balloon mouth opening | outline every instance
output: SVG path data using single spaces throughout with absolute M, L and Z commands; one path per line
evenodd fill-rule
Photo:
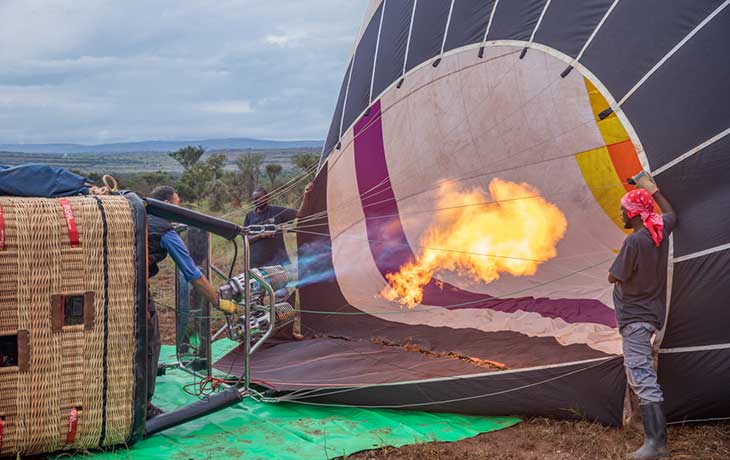
M 390 301 L 395 301 L 409 308 L 414 307 L 422 302 L 425 286 L 435 281 L 442 289 L 444 284 L 434 277 L 441 272 L 451 272 L 483 284 L 492 283 L 505 274 L 516 276 L 533 276 L 538 270 L 540 265 L 557 256 L 557 245 L 567 232 L 567 220 L 560 208 L 544 199 L 536 188 L 526 183 L 519 183 L 493 178 L 489 183 L 487 191 L 477 187 L 463 191 L 446 182 L 438 189 L 437 207 L 421 237 L 414 260 L 401 265 L 397 271 L 386 274 L 387 286 L 380 291 L 379 295 Z

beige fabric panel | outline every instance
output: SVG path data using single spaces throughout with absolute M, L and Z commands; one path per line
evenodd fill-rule
M 382 99 L 384 141 L 388 165 L 404 228 L 410 243 L 415 248 L 430 222 L 426 214 L 411 214 L 424 209 L 433 209 L 439 191 L 434 187 L 426 191 L 426 184 L 437 184 L 447 180 L 463 189 L 486 188 L 491 178 L 498 177 L 517 182 L 526 182 L 538 188 L 544 196 L 562 210 L 569 222 L 568 231 L 558 248 L 559 257 L 543 265 L 536 276 L 528 278 L 507 276 L 487 286 L 446 274 L 445 279 L 460 287 L 502 296 L 531 287 L 527 295 L 551 297 L 585 297 L 598 299 L 607 305 L 612 306 L 610 287 L 604 283 L 595 284 L 595 276 L 604 278 L 611 258 L 620 247 L 624 234 L 615 227 L 594 199 L 591 191 L 585 183 L 573 154 L 603 146 L 603 140 L 594 121 L 583 79 L 576 71 L 563 80 L 558 76 L 565 64 L 544 53 L 530 52 L 521 61 L 511 47 L 487 47 L 483 61 L 471 50 L 447 57 L 439 67 L 423 66 L 400 88 L 412 94 L 404 104 L 399 91 L 389 91 Z M 558 284 L 533 287 L 592 265 L 596 266 Z M 518 164 L 534 164 L 514 169 Z
M 351 129 L 343 137 L 341 143 L 342 147 L 340 151 L 334 150 L 339 154 L 327 161 L 328 171 L 327 198 L 329 227 L 330 233 L 333 237 L 343 232 L 355 223 L 364 219 L 364 215 L 361 203 L 355 174 L 354 153 L 354 144 Z
M 534 51 L 519 61 L 517 48 L 506 46 L 486 47 L 483 60 L 472 49 L 446 57 L 437 68 L 425 64 L 408 75 L 400 89 L 392 88 L 381 97 L 386 158 L 404 229 L 414 251 L 430 220 L 414 212 L 435 207 L 438 183 L 449 179 L 465 189 L 476 187 L 484 189 L 493 177 L 531 184 L 562 210 L 569 222 L 567 234 L 558 247 L 558 257 L 542 265 L 535 277 L 506 277 L 487 285 L 443 272 L 439 277 L 463 289 L 498 296 L 527 296 L 555 298 L 594 298 L 611 307 L 611 288 L 605 281 L 607 269 L 624 236 L 599 207 L 583 179 L 573 154 L 601 147 L 604 142 L 595 124 L 582 75 L 573 71 L 565 80 L 558 77 L 565 64 L 546 54 Z M 410 324 L 456 327 L 474 327 L 486 331 L 514 331 L 537 337 L 554 337 L 563 345 L 583 343 L 603 352 L 620 354 L 620 339 L 615 329 L 596 324 L 569 324 L 562 320 L 545 318 L 536 313 L 509 314 L 487 310 L 451 310 L 427 305 L 406 311 L 377 295 L 385 285 L 369 249 L 357 187 L 351 129 L 343 139 L 341 152 L 329 161 L 328 200 L 330 230 L 333 237 L 333 262 L 340 286 L 349 303 L 382 319 Z M 356 271 L 351 261 L 358 260 Z

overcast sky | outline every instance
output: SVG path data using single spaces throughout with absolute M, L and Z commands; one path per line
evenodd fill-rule
M 367 6 L 366 0 L 0 0 L 0 143 L 47 143 L 51 142 L 98 143 L 152 139 L 188 139 L 234 137 L 254 137 L 274 139 L 324 139 L 349 56 Z

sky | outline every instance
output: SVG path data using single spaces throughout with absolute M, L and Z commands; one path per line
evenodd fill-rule
M 274 139 L 321 139 L 325 138 L 338 93 L 368 1 L 361 0 L 0 0 L 0 143 L 44 143 L 67 142 L 87 144 L 131 141 L 247 137 Z

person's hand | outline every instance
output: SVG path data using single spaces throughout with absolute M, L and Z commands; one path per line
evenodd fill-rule
M 652 176 L 646 171 L 643 171 L 638 174 L 632 178 L 635 183 L 637 188 L 644 189 L 648 191 L 652 195 L 658 191 L 659 191 L 658 187 L 655 182 Z
M 313 184 L 314 183 L 310 182 L 305 186 L 303 194 L 306 196 L 310 194 L 310 193 L 313 189 Z
M 219 301 L 218 308 L 222 311 L 223 311 L 227 313 L 236 314 L 238 310 L 238 305 L 233 302 L 229 300 L 222 299 Z

